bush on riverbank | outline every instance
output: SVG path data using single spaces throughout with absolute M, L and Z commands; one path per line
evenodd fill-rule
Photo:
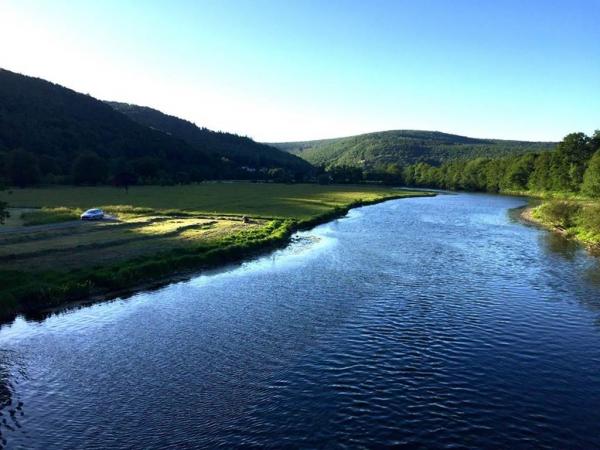
M 597 245 L 600 245 L 600 205 L 596 204 L 590 204 L 583 207 L 579 219 L 579 234 L 581 239 L 586 242 Z
M 562 200 L 550 200 L 537 208 L 537 217 L 550 225 L 560 227 L 566 229 L 575 226 L 582 208 L 580 204 L 572 201 Z
M 550 227 L 562 229 L 568 236 L 573 237 L 588 244 L 596 246 L 600 244 L 600 205 L 592 202 L 587 202 L 572 200 L 550 200 L 545 202 L 534 210 L 533 217 L 543 224 Z

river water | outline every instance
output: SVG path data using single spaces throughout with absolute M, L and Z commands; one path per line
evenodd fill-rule
M 80 448 L 301 447 L 376 447 L 591 448 L 600 448 L 600 269 L 597 261 L 576 245 L 557 236 L 512 220 L 509 210 L 525 203 L 521 198 L 462 194 L 398 200 L 352 210 L 347 217 L 297 235 L 289 247 L 223 271 L 209 273 L 123 299 L 67 310 L 40 320 L 19 319 L 0 328 L 0 428 L 5 448 L 48 449 Z

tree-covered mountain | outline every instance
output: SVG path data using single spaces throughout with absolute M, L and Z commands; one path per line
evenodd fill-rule
M 265 144 L 258 143 L 249 138 L 225 132 L 218 132 L 199 127 L 193 123 L 177 117 L 165 114 L 152 108 L 117 102 L 106 102 L 116 110 L 126 115 L 136 122 L 143 125 L 181 139 L 190 144 L 201 146 L 214 154 L 232 161 L 239 165 L 251 168 L 282 168 L 297 173 L 309 173 L 312 169 L 311 165 L 304 160 L 294 155 Z
M 23 186 L 39 183 L 63 183 L 96 184 L 108 183 L 131 184 L 136 182 L 153 183 L 173 183 L 228 178 L 298 178 L 311 173 L 312 167 L 302 160 L 246 138 L 205 130 L 206 139 L 187 139 L 186 133 L 163 132 L 158 128 L 139 123 L 102 101 L 50 82 L 0 69 L 0 183 Z M 243 152 L 259 155 L 254 160 L 249 156 L 245 159 L 232 156 Z M 260 155 L 272 155 L 268 159 Z
M 404 166 L 420 162 L 435 165 L 439 165 L 450 160 L 480 157 L 498 157 L 551 150 L 555 147 L 556 143 L 499 140 L 493 139 L 478 139 L 432 131 L 394 130 L 340 138 L 301 142 L 275 143 L 271 145 L 301 157 L 313 164 L 330 168 L 343 166 L 358 167 L 368 170 L 378 170 L 393 164 Z
M 107 181 L 110 175 L 120 171 L 141 168 L 142 175 L 158 179 L 172 178 L 201 179 L 218 175 L 223 163 L 203 148 L 192 146 L 181 140 L 136 123 L 99 100 L 50 82 L 0 69 L 0 155 L 5 176 L 10 184 L 32 184 L 38 178 L 45 181 L 68 182 L 75 178 L 85 183 L 86 173 L 74 174 L 76 167 L 90 170 L 90 183 Z

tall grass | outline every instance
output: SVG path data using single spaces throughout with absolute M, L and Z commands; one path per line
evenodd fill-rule
M 57 207 L 51 208 L 45 207 L 38 210 L 25 212 L 21 213 L 21 218 L 25 226 L 29 226 L 56 223 L 79 219 L 79 215 L 84 211 L 78 208 Z

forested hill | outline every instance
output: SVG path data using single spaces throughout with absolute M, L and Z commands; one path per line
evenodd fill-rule
M 82 182 L 99 183 L 106 182 L 112 173 L 139 168 L 143 175 L 149 177 L 199 179 L 218 175 L 222 166 L 221 161 L 199 147 L 194 147 L 180 140 L 138 124 L 99 100 L 50 82 L 0 69 L 0 158 L 5 176 L 10 184 L 34 184 L 41 180 L 45 182 Z M 74 173 L 78 163 L 82 173 Z M 29 171 L 22 170 L 27 166 L 31 166 Z
M 327 167 L 344 166 L 379 169 L 395 163 L 401 166 L 422 162 L 434 165 L 439 165 L 449 160 L 460 159 L 469 159 L 477 157 L 497 157 L 552 150 L 556 144 L 548 142 L 513 141 L 490 139 L 478 139 L 432 131 L 394 130 L 341 138 L 300 142 L 278 143 L 270 144 L 278 148 L 300 156 L 314 165 L 323 165 Z
M 231 135 L 206 132 L 212 139 L 189 141 L 141 124 L 102 101 L 50 82 L 0 69 L 0 184 L 18 185 L 22 186 L 42 183 L 89 184 L 117 183 L 121 184 L 144 183 L 182 183 L 207 179 L 234 178 L 301 178 L 312 171 L 312 167 L 303 161 L 274 149 L 271 152 L 284 154 L 280 159 L 259 159 L 252 163 L 222 156 L 226 149 L 243 147 L 238 143 L 234 147 Z M 264 146 L 248 139 L 238 138 L 248 149 L 257 148 L 263 151 Z
M 230 160 L 241 166 L 256 168 L 264 167 L 271 168 L 279 167 L 296 172 L 306 173 L 312 170 L 311 165 L 304 160 L 294 155 L 265 144 L 258 143 L 249 138 L 225 132 L 218 132 L 197 126 L 193 123 L 177 117 L 165 114 L 152 108 L 117 102 L 106 102 L 116 110 L 126 115 L 137 123 L 156 129 L 183 140 L 190 144 L 202 146 L 212 153 Z

